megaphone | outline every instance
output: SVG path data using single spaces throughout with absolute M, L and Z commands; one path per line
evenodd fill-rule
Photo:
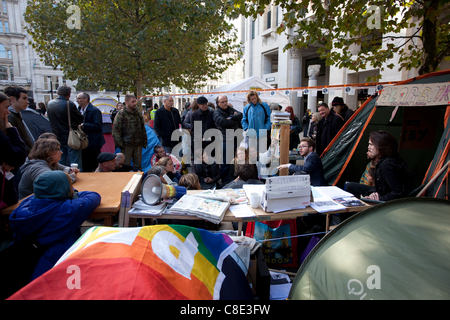
M 153 205 L 159 203 L 165 198 L 180 198 L 187 193 L 187 189 L 185 187 L 169 185 L 163 184 L 159 177 L 153 174 L 149 174 L 145 179 L 142 184 L 141 191 L 141 197 L 143 202 L 149 205 Z

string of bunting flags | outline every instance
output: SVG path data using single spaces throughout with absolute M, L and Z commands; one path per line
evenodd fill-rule
M 320 91 L 324 94 L 334 95 L 335 91 L 344 90 L 344 92 L 350 95 L 354 95 L 357 89 L 368 89 L 368 94 L 370 95 L 381 90 L 386 86 L 396 85 L 399 81 L 391 81 L 389 82 L 379 82 L 338 85 L 317 86 L 305 87 L 283 88 L 264 89 L 260 88 L 250 88 L 247 90 L 230 91 L 218 92 L 196 93 L 191 93 L 169 94 L 174 97 L 185 98 L 189 98 L 193 99 L 202 96 L 212 99 L 215 99 L 218 95 L 225 94 L 230 95 L 233 97 L 240 93 L 246 93 L 250 90 L 258 91 L 259 96 L 263 96 L 267 94 L 273 96 L 278 92 L 283 93 L 286 97 L 296 93 L 298 98 L 304 95 L 318 96 L 316 94 Z M 145 95 L 140 98 L 157 98 L 165 95 Z

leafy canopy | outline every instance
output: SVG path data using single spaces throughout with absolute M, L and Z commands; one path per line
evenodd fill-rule
M 117 90 L 135 92 L 140 96 L 152 89 L 172 85 L 192 89 L 197 83 L 216 78 L 238 59 L 235 31 L 225 18 L 224 4 L 219 0 L 89 0 L 68 1 L 42 0 L 29 0 L 25 14 L 26 28 L 33 38 L 32 45 L 46 63 L 61 68 L 68 79 L 79 79 L 83 86 L 98 89 L 109 88 Z M 68 13 L 67 8 L 73 4 L 79 8 L 81 21 L 79 29 L 73 27 L 72 18 L 76 17 L 73 12 Z
M 371 66 L 382 71 L 386 68 L 392 69 L 397 65 L 392 61 L 395 53 L 399 53 L 398 70 L 418 68 L 420 74 L 438 70 L 439 63 L 450 55 L 450 45 L 449 6 L 445 0 L 419 1 L 391 1 L 317 0 L 229 0 L 229 13 L 234 16 L 241 14 L 247 17 L 256 17 L 263 14 L 265 7 L 271 3 L 284 9 L 283 22 L 277 28 L 277 33 L 285 32 L 288 36 L 289 42 L 284 49 L 313 47 L 317 47 L 317 51 L 327 64 L 356 71 L 361 71 Z M 369 79 L 376 80 L 382 76 L 378 76 Z

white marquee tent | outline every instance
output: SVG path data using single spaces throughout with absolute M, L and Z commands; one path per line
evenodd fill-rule
M 269 85 L 257 76 L 253 76 L 234 83 L 221 86 L 210 92 L 203 95 L 211 102 L 215 103 L 216 97 L 221 94 L 225 94 L 228 98 L 228 102 L 237 110 L 242 112 L 244 107 L 247 104 L 246 99 L 247 92 L 253 89 L 273 89 L 273 87 Z M 280 104 L 284 108 L 290 105 L 289 91 L 278 91 L 275 90 L 271 91 L 259 91 L 260 99 L 269 104 L 273 102 Z
M 115 109 L 116 109 L 117 100 L 109 96 L 99 96 L 91 100 L 91 103 L 96 107 L 102 112 L 102 117 L 103 123 L 111 123 L 111 117 L 110 119 L 111 112 Z

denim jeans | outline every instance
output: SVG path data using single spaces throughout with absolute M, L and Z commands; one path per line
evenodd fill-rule
M 82 163 L 82 150 L 77 150 L 69 148 L 66 144 L 66 146 L 61 145 L 61 150 L 63 153 L 59 162 L 61 164 L 66 166 L 70 166 L 71 163 L 77 163 L 78 165 L 78 169 L 82 172 L 83 172 Z

